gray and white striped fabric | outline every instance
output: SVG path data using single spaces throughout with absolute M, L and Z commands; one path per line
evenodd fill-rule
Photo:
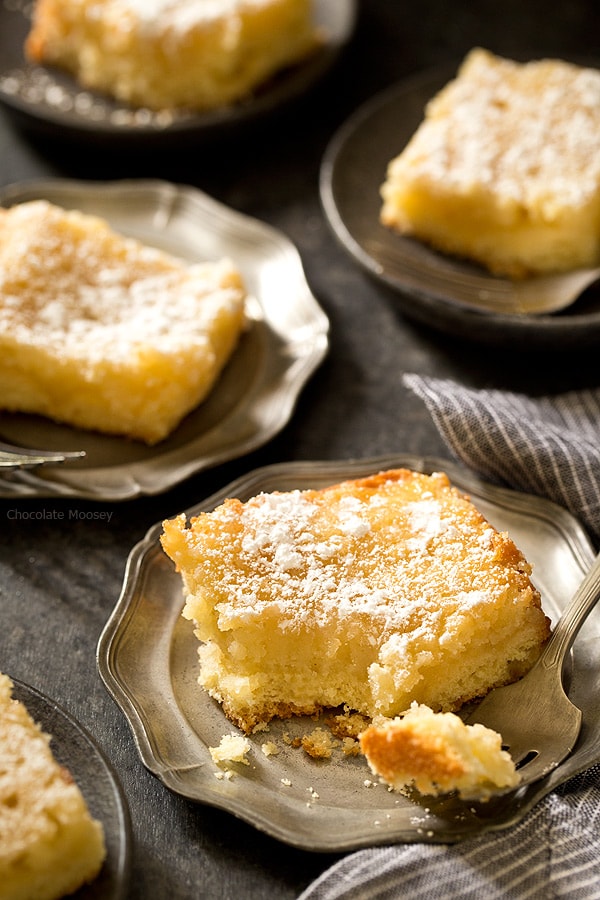
M 328 869 L 301 894 L 298 900 L 432 900 L 555 900 L 600 900 L 600 764 L 545 797 L 517 826 L 452 845 L 413 844 L 364 849 L 348 855 Z M 465 388 L 451 381 L 406 374 L 403 383 L 423 400 L 452 454 L 485 478 L 553 500 L 571 511 L 587 529 L 592 539 L 600 540 L 600 390 L 588 390 L 535 399 L 515 393 Z
M 574 778 L 545 798 L 516 826 L 457 844 L 447 845 L 410 844 L 360 850 L 345 857 L 328 869 L 300 895 L 299 900 L 420 900 L 564 900 L 600 900 L 600 766 L 595 766 L 583 775 Z
M 549 498 L 571 511 L 587 529 L 593 541 L 600 539 L 600 389 L 590 389 L 537 398 L 510 392 L 466 388 L 451 381 L 406 374 L 403 383 L 424 401 L 439 431 L 453 454 L 464 463 L 483 476 L 522 491 Z

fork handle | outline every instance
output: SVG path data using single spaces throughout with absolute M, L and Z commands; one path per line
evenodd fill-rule
M 600 553 L 599 553 L 575 593 L 571 601 L 554 628 L 553 632 L 538 661 L 538 665 L 543 665 L 547 668 L 558 667 L 562 668 L 563 662 L 575 639 L 586 619 L 600 598 Z

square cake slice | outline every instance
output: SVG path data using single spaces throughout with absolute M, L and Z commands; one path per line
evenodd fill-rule
M 329 707 L 343 706 L 369 717 L 398 715 L 416 701 L 437 710 L 450 710 L 524 674 L 534 662 L 549 634 L 549 623 L 541 608 L 540 596 L 530 580 L 531 568 L 510 538 L 494 529 L 442 473 L 427 475 L 400 468 L 317 490 L 262 493 L 244 502 L 232 498 L 187 522 L 183 515 L 164 522 L 162 545 L 181 573 L 185 594 L 184 617 L 192 621 L 200 644 L 200 684 L 221 704 L 226 715 L 246 732 L 275 717 L 314 713 Z
M 600 265 L 600 71 L 549 58 L 520 64 L 478 48 L 470 51 L 455 77 L 427 104 L 425 118 L 405 148 L 390 162 L 382 192 L 381 222 L 390 228 L 423 241 L 442 251 L 475 261 L 494 273 L 514 278 Z
M 105 220 L 73 210 L 67 211 L 40 199 L 0 210 L 0 409 L 38 414 L 72 426 L 128 437 L 152 444 L 166 438 L 186 414 L 206 398 L 235 347 L 245 324 L 245 291 L 240 273 L 229 260 L 189 265 L 161 251 L 114 232 Z
M 13 684 L 5 674 L 0 675 L 0 894 L 4 900 L 53 900 L 71 893 L 96 878 L 100 871 L 106 854 L 103 825 L 91 816 L 84 797 L 68 771 L 57 762 L 50 747 L 50 739 L 32 719 L 24 704 L 12 697 Z
M 26 55 L 34 62 L 61 67 L 74 75 L 82 87 L 102 91 L 125 103 L 155 110 L 181 108 L 199 111 L 210 110 L 242 100 L 281 69 L 297 63 L 316 48 L 318 41 L 311 0 L 157 0 L 37 0 L 34 5 L 32 26 L 25 44 Z

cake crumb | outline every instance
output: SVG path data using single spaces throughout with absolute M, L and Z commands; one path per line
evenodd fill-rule
M 346 708 L 344 713 L 328 717 L 326 721 L 333 734 L 339 738 L 344 738 L 349 737 L 354 738 L 358 738 L 359 734 L 367 727 L 370 722 L 368 717 L 350 710 Z
M 307 754 L 313 758 L 330 758 L 332 754 L 335 744 L 330 734 L 322 728 L 319 727 L 311 733 L 303 736 L 301 740 L 302 747 Z
M 258 722 L 252 729 L 252 734 L 269 731 L 269 722 Z
M 280 751 L 276 744 L 272 741 L 268 741 L 261 745 L 261 749 L 264 755 L 268 757 L 270 756 L 277 755 Z
M 342 739 L 341 747 L 343 752 L 345 756 L 356 756 L 360 754 L 360 747 L 359 743 L 357 739 L 352 737 L 346 737 Z
M 217 747 L 209 747 L 209 751 L 214 762 L 220 765 L 234 762 L 250 765 L 247 755 L 250 750 L 250 743 L 248 739 L 233 732 L 229 734 L 223 735 L 219 744 Z

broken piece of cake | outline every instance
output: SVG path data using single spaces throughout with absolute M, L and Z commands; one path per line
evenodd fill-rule
M 168 436 L 188 413 L 206 399 L 236 347 L 246 322 L 244 285 L 240 272 L 230 260 L 190 264 L 114 231 L 104 219 L 74 210 L 65 210 L 44 200 L 35 200 L 0 210 L 0 408 L 8 411 L 39 414 L 60 423 L 155 444 Z
M 244 502 L 234 498 L 187 521 L 184 514 L 163 523 L 162 546 L 180 571 L 185 595 L 184 617 L 192 621 L 199 643 L 200 685 L 221 704 L 226 716 L 247 733 L 273 718 L 316 713 L 326 708 L 343 706 L 369 717 L 399 715 L 415 701 L 443 711 L 452 710 L 500 685 L 520 678 L 536 660 L 549 634 L 549 622 L 542 610 L 539 593 L 530 580 L 531 567 L 508 535 L 494 530 L 469 499 L 453 487 L 444 473 L 425 474 L 398 468 L 314 490 L 262 493 Z
M 395 790 L 400 791 L 413 787 L 426 796 L 457 792 L 463 799 L 486 800 L 496 792 L 516 787 L 520 779 L 510 754 L 502 748 L 502 735 L 480 724 L 467 725 L 453 712 L 435 713 L 428 707 L 414 703 L 404 715 L 393 719 L 381 720 L 369 726 L 359 737 L 360 747 L 372 772 L 380 777 Z
M 319 38 L 313 18 L 312 0 L 222 0 L 208 3 L 203 0 L 94 0 L 37 0 L 34 4 L 31 29 L 25 43 L 25 54 L 31 62 L 60 67 L 73 75 L 83 88 L 99 90 L 129 105 L 156 110 L 181 108 L 196 111 L 207 111 L 242 101 L 280 71 L 301 61 L 318 46 Z
M 98 876 L 106 855 L 103 825 L 91 816 L 84 797 L 68 771 L 56 761 L 50 747 L 50 739 L 33 720 L 23 703 L 12 698 L 13 684 L 6 675 L 0 673 L 0 835 L 0 894 L 4 900 L 53 900 L 71 893 Z
M 517 278 L 600 265 L 600 71 L 553 58 L 519 63 L 477 48 L 468 53 L 457 74 L 427 105 L 424 118 L 405 148 L 390 162 L 382 190 L 381 222 L 390 229 L 432 245 L 437 250 L 479 263 L 493 274 Z
M 223 735 L 218 746 L 208 748 L 213 761 L 218 764 L 241 763 L 245 765 L 250 765 L 247 756 L 250 750 L 250 745 L 248 739 L 232 731 L 230 734 Z

